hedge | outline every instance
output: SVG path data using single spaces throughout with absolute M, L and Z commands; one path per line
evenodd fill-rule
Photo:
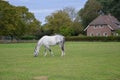
M 81 36 L 75 36 L 73 37 L 66 37 L 66 41 L 105 41 L 103 42 L 112 41 L 120 41 L 120 36 L 110 36 L 106 37 L 102 36 L 104 37 L 97 36 L 91 37 L 83 36 L 79 37 Z
M 109 37 L 101 36 L 91 36 L 93 37 L 89 36 L 90 37 L 86 36 L 71 36 L 69 37 L 65 37 L 65 40 L 68 41 L 102 41 L 106 42 L 111 41 L 120 41 L 120 36 L 107 36 Z M 23 40 L 35 40 L 37 38 L 34 36 L 24 36 L 20 39 Z
M 28 35 L 24 35 L 26 36 L 22 36 L 21 39 L 22 40 L 32 40 L 36 39 L 36 36 Z

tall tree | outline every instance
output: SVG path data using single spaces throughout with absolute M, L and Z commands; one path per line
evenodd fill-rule
M 78 14 L 79 14 L 80 18 L 81 16 L 82 23 L 85 29 L 86 26 L 87 27 L 88 24 L 94 19 L 98 16 L 98 12 L 100 11 L 102 7 L 100 3 L 95 0 L 88 0 L 85 5 L 84 8 L 81 9 Z
M 71 19 L 72 23 L 71 24 L 72 31 L 71 29 L 72 33 L 73 34 L 71 35 L 76 36 L 83 33 L 83 25 L 82 27 L 80 20 L 81 22 L 81 19 L 78 14 L 78 12 L 74 9 L 76 8 L 70 7 L 66 7 L 62 10 L 64 11 L 68 14 Z
M 35 19 L 34 15 L 30 12 L 28 10 L 26 7 L 17 6 L 19 7 L 17 7 L 9 4 L 8 2 L 0 0 L 0 35 L 5 36 L 11 36 L 20 37 L 26 34 L 28 34 L 32 33 L 32 31 L 36 30 L 39 25 L 40 28 L 40 23 L 39 21 Z
M 46 21 L 47 23 L 43 26 L 46 26 L 42 29 L 44 29 L 44 33 L 49 34 L 60 33 L 66 36 L 76 36 L 80 34 L 81 33 L 82 35 L 83 31 L 82 33 L 83 29 L 83 26 L 81 24 L 80 19 L 77 13 L 74 8 L 68 7 L 64 8 L 63 10 L 59 10 L 46 17 Z
M 60 33 L 60 29 L 63 28 L 67 27 L 70 28 L 72 22 L 69 16 L 65 11 L 59 10 L 54 13 L 51 13 L 53 14 L 46 17 L 46 23 L 47 21 L 46 27 L 49 27 L 49 30 L 51 30 L 52 34 L 56 33 Z
M 96 1 L 100 2 L 103 7 L 102 10 L 105 14 L 109 14 L 110 13 L 114 16 L 119 20 L 120 20 L 120 14 L 119 16 L 120 12 L 120 0 L 98 0 Z
M 64 11 L 68 14 L 72 21 L 74 21 L 76 19 L 77 15 L 77 10 L 76 12 L 75 8 L 71 7 L 66 7 L 62 10 Z

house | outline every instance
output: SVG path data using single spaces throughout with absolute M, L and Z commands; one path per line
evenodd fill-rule
M 87 36 L 117 36 L 118 34 L 119 33 L 115 33 L 117 32 L 115 31 L 120 29 L 120 22 L 113 16 L 109 14 L 110 15 L 100 15 L 89 24 L 89 25 L 83 30 L 87 32 Z

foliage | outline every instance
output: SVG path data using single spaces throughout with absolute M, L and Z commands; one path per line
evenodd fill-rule
M 0 0 L 0 36 L 9 36 L 13 37 L 20 38 L 23 36 L 28 35 L 33 35 L 37 37 L 37 39 L 44 35 L 51 35 L 57 33 L 63 34 L 65 36 L 77 36 L 80 34 L 84 34 L 85 32 L 83 31 L 85 27 L 87 27 L 88 24 L 99 15 L 104 13 L 106 14 L 110 13 L 114 16 L 119 20 L 120 20 L 120 14 L 119 16 L 120 11 L 119 6 L 120 8 L 120 0 L 88 0 L 85 5 L 84 8 L 80 9 L 78 12 L 72 7 L 65 7 L 64 9 L 55 11 L 55 12 L 48 16 L 46 16 L 46 24 L 44 24 L 41 28 L 41 23 L 36 19 L 33 13 L 29 12 L 29 11 L 26 7 L 22 6 L 14 6 L 10 4 L 6 1 Z
M 120 6 L 119 3 L 120 5 L 120 0 L 97 0 L 100 4 L 101 2 L 102 8 L 103 6 L 102 10 L 105 14 L 109 14 L 110 13 L 114 16 L 119 20 L 120 20 L 120 14 L 119 16 L 120 12 L 120 8 L 119 10 Z
M 80 11 L 78 13 L 81 18 L 83 26 L 85 27 L 83 28 L 87 27 L 87 25 L 99 15 L 102 14 L 109 14 L 110 13 L 114 16 L 119 20 L 120 20 L 120 14 L 119 16 L 120 12 L 120 8 L 119 10 L 120 6 L 119 3 L 120 5 L 120 0 L 88 0 L 85 5 L 84 8 L 80 9 Z
M 29 35 L 25 35 L 21 37 L 21 40 L 32 40 L 36 39 L 36 36 Z
M 63 10 L 59 10 L 54 13 L 53 13 L 50 15 L 46 17 L 46 22 L 47 22 L 44 26 L 44 28 L 45 32 L 49 32 L 49 34 L 53 34 L 58 33 L 63 34 L 65 36 L 75 36 L 80 34 L 81 32 L 82 34 L 83 28 L 83 27 L 80 22 L 80 20 L 77 15 L 77 13 L 76 13 L 74 8 L 68 7 L 64 8 Z
M 64 35 L 65 36 L 72 36 L 72 35 L 74 32 L 72 28 L 70 27 L 71 28 L 62 26 L 60 29 L 60 34 Z
M 118 33 L 118 36 L 120 36 L 120 30 L 117 30 L 116 33 Z
M 33 55 L 34 48 L 36 44 L 37 43 L 29 43 L 9 44 L 0 44 L 0 80 L 35 80 L 32 78 L 36 77 L 47 76 L 48 78 L 48 80 L 120 80 L 120 43 L 118 42 L 106 42 L 108 43 L 102 42 L 66 42 L 65 46 L 65 50 L 66 54 L 64 57 L 61 57 L 61 52 L 57 46 L 52 47 L 52 49 L 55 55 L 54 57 L 50 56 L 50 54 L 48 54 L 45 58 L 43 55 L 44 49 L 42 46 L 41 48 L 39 56 L 35 58 Z
M 101 41 L 105 42 L 103 41 L 107 42 L 112 41 L 116 41 L 120 42 L 120 36 L 110 36 L 106 37 L 102 36 L 103 37 L 97 36 L 91 36 L 93 37 L 87 36 L 80 36 L 82 37 L 78 36 L 80 37 L 76 36 L 72 36 L 74 37 L 66 37 L 66 40 L 69 41 Z
M 88 0 L 85 5 L 84 8 L 80 9 L 80 11 L 78 13 L 81 18 L 83 26 L 84 26 L 84 28 L 94 19 L 99 15 L 98 13 L 101 9 L 102 8 L 100 4 L 101 3 L 99 3 L 95 0 Z
M 32 34 L 37 30 L 35 29 L 39 29 L 36 27 L 40 27 L 40 22 L 35 19 L 34 15 L 30 12 L 29 12 L 27 8 L 23 6 L 16 6 L 18 7 L 9 4 L 8 2 L 4 1 L 2 1 L 0 0 L 0 35 L 5 36 L 9 36 L 14 37 L 12 36 L 19 38 L 24 35 L 27 34 Z
M 71 27 L 73 31 L 72 36 L 78 36 L 80 34 L 84 34 L 84 26 L 83 28 L 82 23 L 77 20 L 76 20 L 72 23 L 72 27 Z
M 46 17 L 46 22 L 47 22 L 46 26 L 50 28 L 49 29 L 53 32 L 51 33 L 59 33 L 60 32 L 60 28 L 61 26 L 70 27 L 71 23 L 71 21 L 69 15 L 65 12 L 61 10 L 60 10 L 56 12 L 51 15 Z
M 77 15 L 77 10 L 76 12 L 75 8 L 71 7 L 66 7 L 62 10 L 68 14 L 72 22 L 73 21 L 76 19 Z

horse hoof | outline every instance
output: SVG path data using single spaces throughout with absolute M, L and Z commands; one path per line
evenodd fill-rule
M 53 54 L 52 56 L 54 56 Z
M 37 57 L 37 55 L 34 55 L 34 57 Z

